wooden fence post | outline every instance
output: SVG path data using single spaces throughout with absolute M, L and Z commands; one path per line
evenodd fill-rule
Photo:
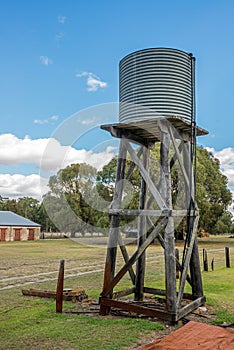
M 213 272 L 214 270 L 214 257 L 211 262 L 211 268 Z
M 208 271 L 208 261 L 207 250 L 205 249 L 203 249 L 203 263 L 204 271 Z
M 61 260 L 60 262 L 60 266 L 59 271 L 57 284 L 56 297 L 56 313 L 62 313 L 63 303 L 63 295 L 64 277 L 64 260 Z
M 230 268 L 230 258 L 229 247 L 225 247 L 225 251 L 226 263 L 226 267 L 229 268 Z

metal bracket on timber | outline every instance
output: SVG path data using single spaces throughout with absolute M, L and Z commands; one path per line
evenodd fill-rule
M 105 267 L 103 289 L 100 298 L 100 315 L 107 315 L 112 307 L 119 309 L 175 322 L 206 302 L 203 292 L 197 240 L 197 230 L 199 218 L 196 204 L 195 161 L 196 154 L 193 152 L 195 135 L 203 135 L 208 132 L 194 125 L 195 131 L 191 129 L 191 124 L 178 117 L 170 117 L 126 124 L 114 124 L 101 126 L 102 129 L 109 131 L 111 135 L 120 139 L 120 145 L 117 164 L 115 190 L 111 207 L 109 211 L 110 219 L 110 228 Z M 165 290 L 158 289 L 145 286 L 146 256 L 146 249 L 157 239 L 164 251 Z M 130 257 L 119 230 L 122 215 L 138 218 L 138 229 L 137 246 L 135 251 Z M 123 200 L 126 180 L 131 180 L 135 167 L 140 175 L 141 181 L 138 208 L 132 209 L 123 209 Z M 181 262 L 175 256 L 175 226 L 183 220 L 186 222 L 186 232 L 183 253 Z M 152 173 L 150 167 L 150 155 L 156 142 L 159 142 L 158 165 Z M 127 290 L 115 292 L 114 289 L 128 272 L 131 284 Z M 182 180 L 183 186 L 176 189 L 171 177 L 173 167 Z M 116 273 L 117 251 L 118 245 L 123 256 L 124 264 Z M 159 303 L 150 301 L 145 299 L 145 294 L 150 294 L 164 299 Z M 186 282 L 191 286 L 191 293 L 184 292 Z M 138 151 L 132 147 L 131 143 L 137 143 L 140 147 Z M 133 294 L 133 300 L 120 299 Z M 174 198 L 176 190 L 179 198 L 177 203 Z M 183 207 L 178 206 L 182 201 Z M 177 281 L 179 271 L 179 284 Z

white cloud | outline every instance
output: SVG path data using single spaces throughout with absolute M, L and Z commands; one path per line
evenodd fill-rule
M 0 136 L 0 164 L 3 166 L 15 166 L 24 163 L 30 163 L 35 164 L 38 168 L 38 174 L 41 169 L 41 175 L 37 174 L 28 175 L 16 174 L 12 175 L 8 174 L 0 174 L 0 192 L 2 196 L 10 197 L 31 196 L 40 199 L 42 194 L 46 193 L 48 189 L 46 185 L 50 175 L 55 173 L 60 169 L 74 163 L 86 163 L 91 165 L 99 170 L 113 158 L 114 154 L 115 148 L 107 146 L 105 150 L 100 152 L 88 151 L 84 149 L 77 150 L 71 146 L 62 146 L 59 141 L 53 138 L 44 138 L 32 140 L 28 135 L 23 139 L 21 139 L 12 134 L 4 134 Z
M 66 16 L 60 16 L 62 15 L 58 16 L 58 21 L 60 24 L 64 24 L 66 22 L 67 18 Z
M 210 152 L 212 152 L 215 158 L 217 158 L 220 162 L 220 167 L 223 173 L 227 176 L 228 180 L 228 185 L 230 188 L 234 188 L 234 148 L 229 147 L 227 148 L 222 149 L 221 151 L 217 151 L 213 148 L 207 148 L 209 147 L 205 148 Z
M 107 83 L 102 81 L 97 77 L 92 76 L 88 76 L 87 81 L 88 88 L 86 89 L 89 91 L 97 91 L 98 88 L 103 88 L 107 87 Z
M 105 88 L 107 87 L 107 83 L 103 81 L 97 76 L 94 74 L 90 72 L 82 72 L 77 74 L 76 73 L 76 77 L 81 78 L 79 77 L 84 77 L 88 78 L 86 80 L 87 90 L 90 91 L 96 91 L 100 88 Z
M 40 60 L 43 65 L 47 66 L 51 64 L 53 64 L 53 60 L 46 56 L 40 56 Z
M 84 125 L 88 125 L 92 124 L 95 120 L 95 118 L 91 118 L 93 119 L 85 119 L 81 121 L 79 122 Z
M 32 174 L 27 176 L 20 174 L 16 174 L 12 175 L 8 174 L 0 174 L 0 192 L 3 197 L 15 198 L 27 196 L 35 198 L 40 200 L 43 194 L 45 194 L 48 190 L 47 183 L 47 179 L 42 178 L 37 174 Z
M 42 124 L 52 123 L 58 120 L 59 118 L 59 116 L 55 115 L 52 116 L 47 119 L 34 119 L 34 123 L 37 124 L 44 125 Z
M 8 166 L 17 165 L 24 163 L 32 163 L 43 170 L 47 171 L 51 173 L 57 171 L 61 168 L 73 163 L 87 163 L 99 169 L 105 164 L 106 164 L 113 158 L 113 148 L 107 147 L 105 151 L 95 153 L 91 150 L 88 151 L 84 149 L 77 150 L 71 146 L 62 146 L 59 141 L 53 138 L 30 139 L 28 135 L 23 139 L 18 138 L 12 134 L 4 134 L 0 136 L 0 164 Z
M 60 33 L 56 34 L 55 38 L 57 41 L 61 41 L 64 37 L 65 36 L 64 32 L 58 32 Z
M 215 153 L 215 149 L 210 147 L 205 147 L 205 149 L 209 152 L 213 154 Z
M 42 148 L 44 149 L 47 143 L 47 139 L 43 139 L 31 140 L 28 136 L 23 139 L 18 139 L 15 135 L 9 134 L 0 135 L 0 163 L 4 165 L 16 165 L 23 162 L 27 163 L 32 162 L 38 164 L 42 153 Z
M 41 164 L 41 169 L 50 173 L 55 172 L 62 168 L 66 167 L 68 165 L 75 163 L 85 163 L 89 164 L 93 166 L 99 170 L 112 159 L 114 153 L 112 148 L 108 147 L 102 152 L 94 152 L 91 150 L 88 151 L 84 149 L 76 149 L 71 146 L 64 146 L 59 143 L 56 139 L 50 138 L 43 153 L 43 156 Z
M 54 115 L 50 117 L 50 120 L 53 121 L 57 121 L 59 118 L 59 116 L 55 115 Z
M 213 148 L 206 147 L 207 150 L 213 154 L 215 158 L 217 158 L 220 162 L 220 166 L 221 170 L 228 180 L 228 186 L 232 193 L 232 197 L 234 201 L 234 148 L 229 147 L 227 148 L 222 149 L 221 151 L 217 151 Z M 234 202 L 228 209 L 232 214 L 234 217 Z
M 47 119 L 41 120 L 43 119 L 34 119 L 34 123 L 36 124 L 40 124 L 40 125 L 48 123 L 48 120 Z

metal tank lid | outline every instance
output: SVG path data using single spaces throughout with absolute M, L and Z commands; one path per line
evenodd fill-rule
M 120 61 L 120 62 L 124 59 L 135 54 L 143 52 L 156 50 L 158 51 L 163 50 L 168 51 L 172 51 L 176 53 L 176 52 L 188 55 L 194 58 L 195 59 L 195 57 L 193 55 L 193 53 L 185 51 L 180 49 L 168 47 L 150 47 L 143 49 L 139 49 L 132 52 L 124 56 Z

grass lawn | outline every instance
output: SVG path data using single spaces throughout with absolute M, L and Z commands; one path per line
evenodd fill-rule
M 102 288 L 103 271 L 106 249 L 100 246 L 87 246 L 78 244 L 68 239 L 63 240 L 48 240 L 21 242 L 0 243 L 0 332 L 1 336 L 0 349 L 70 349 L 96 349 L 120 349 L 128 346 L 144 335 L 158 329 L 162 329 L 163 325 L 158 322 L 153 322 L 146 319 L 133 319 L 106 317 L 80 316 L 68 314 L 59 315 L 55 313 L 55 300 L 24 297 L 21 293 L 22 288 L 56 289 L 59 261 L 65 259 L 65 288 L 83 288 L 90 297 L 97 299 Z M 215 271 L 202 272 L 204 288 L 204 293 L 207 297 L 207 304 L 213 307 L 217 315 L 216 323 L 234 322 L 234 267 L 234 240 L 229 238 L 216 236 L 208 239 L 200 239 L 199 244 L 199 251 L 202 256 L 202 248 L 206 248 L 210 262 L 214 257 L 215 265 Z M 147 251 L 146 285 L 151 287 L 164 288 L 164 276 L 163 253 L 162 248 L 158 246 L 151 246 Z M 231 262 L 231 269 L 225 268 L 224 247 L 230 246 Z M 125 276 L 117 290 L 130 286 L 128 276 Z M 64 302 L 64 310 L 74 309 L 76 305 L 69 302 Z M 128 246 L 129 253 L 134 252 L 135 246 Z M 182 253 L 183 247 L 179 243 L 178 247 Z M 117 261 L 122 265 L 120 254 Z

